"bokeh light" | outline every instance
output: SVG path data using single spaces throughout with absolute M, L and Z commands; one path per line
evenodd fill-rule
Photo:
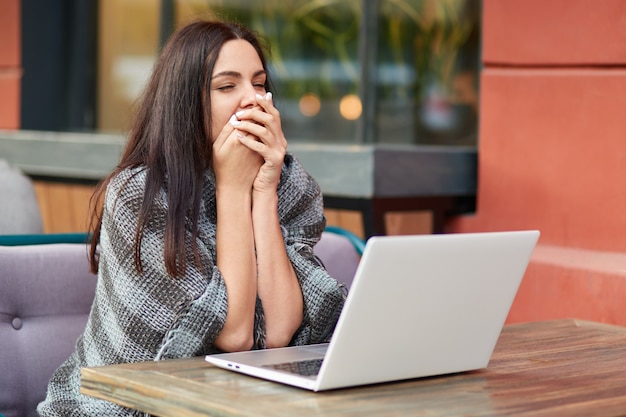
M 307 93 L 302 96 L 299 101 L 299 109 L 301 113 L 305 116 L 309 117 L 313 117 L 317 115 L 320 111 L 321 107 L 321 103 L 320 98 L 316 95 L 312 93 Z
M 357 95 L 353 94 L 348 94 L 341 99 L 339 107 L 340 113 L 345 119 L 350 120 L 355 120 L 359 118 L 362 112 L 362 104 L 360 99 Z

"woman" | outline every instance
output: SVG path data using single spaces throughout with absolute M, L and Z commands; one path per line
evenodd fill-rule
M 42 416 L 79 415 L 131 415 L 136 412 L 79 394 L 80 367 L 203 355 L 223 351 L 234 351 L 316 343 L 329 340 L 344 302 L 344 292 L 338 283 L 327 274 L 312 250 L 325 226 L 320 188 L 287 151 L 278 111 L 273 105 L 269 77 L 261 43 L 251 32 L 237 25 L 217 22 L 195 22 L 176 32 L 162 51 L 143 96 L 119 166 L 103 181 L 93 198 L 97 201 L 93 213 L 92 269 L 98 272 L 98 285 L 89 320 L 72 356 L 53 374 L 46 399 L 37 408 Z

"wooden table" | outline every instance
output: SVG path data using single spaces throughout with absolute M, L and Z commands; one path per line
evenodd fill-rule
M 81 392 L 160 416 L 375 416 L 626 416 L 626 328 L 577 320 L 557 320 L 505 326 L 487 370 L 318 393 L 314 393 L 233 373 L 213 367 L 200 358 L 120 365 L 83 369 Z

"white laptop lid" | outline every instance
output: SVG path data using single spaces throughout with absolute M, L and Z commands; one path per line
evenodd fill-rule
M 474 370 L 486 367 L 505 321 L 539 235 L 538 231 L 371 237 L 369 239 L 317 379 L 293 377 L 249 366 L 244 359 L 263 356 L 273 363 L 280 362 L 279 353 L 308 347 L 289 348 L 268 352 L 256 351 L 206 357 L 210 362 L 229 369 L 318 391 L 337 388 Z
M 374 237 L 369 239 L 350 292 L 320 373 L 319 389 L 444 374 L 484 368 L 488 363 L 539 236 L 539 231 L 517 231 L 513 232 Z

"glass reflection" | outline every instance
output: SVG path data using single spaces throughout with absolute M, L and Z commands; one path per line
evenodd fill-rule
M 365 142 L 409 144 L 476 145 L 478 90 L 480 63 L 480 0 L 266 0 L 262 2 L 249 0 L 171 0 L 173 5 L 173 28 L 199 17 L 235 19 L 258 31 L 269 42 L 271 68 L 277 89 L 274 93 L 282 118 L 284 130 L 290 141 L 310 141 L 320 143 L 361 143 Z M 104 130 L 123 129 L 130 105 L 143 81 L 138 79 L 151 64 L 159 38 L 155 30 L 158 22 L 159 2 L 155 0 L 110 0 L 101 5 L 101 60 L 99 129 Z M 132 16 L 126 32 L 116 27 L 127 21 L 119 17 Z M 142 36 L 122 35 L 136 27 L 151 29 L 128 32 Z M 130 8 L 141 9 L 141 13 L 129 13 Z M 121 36 L 111 37 L 113 29 Z
M 376 93 L 377 101 L 377 142 L 472 145 L 476 143 L 480 30 L 480 1 L 464 0 L 380 0 Z
M 318 0 L 242 1 L 222 0 L 192 1 L 178 0 L 177 19 L 179 24 L 200 15 L 209 16 L 221 16 L 241 22 L 261 33 L 271 46 L 270 67 L 276 87 L 275 97 L 286 136 L 291 140 L 301 140 L 321 142 L 359 141 L 356 137 L 356 124 L 360 113 L 350 97 L 358 92 L 359 69 L 358 50 L 361 0 Z M 341 107 L 345 96 L 348 100 L 343 105 L 345 109 Z M 342 111 L 348 112 L 346 116 L 342 116 Z

